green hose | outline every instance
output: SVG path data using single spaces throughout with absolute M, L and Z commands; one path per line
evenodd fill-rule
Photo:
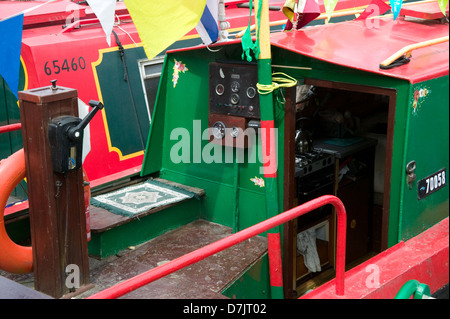
M 431 294 L 430 289 L 428 285 L 420 283 L 416 280 L 410 280 L 404 284 L 401 288 L 397 294 L 394 299 L 410 299 L 411 296 L 414 295 L 414 299 L 423 299 L 423 295 L 430 296 Z

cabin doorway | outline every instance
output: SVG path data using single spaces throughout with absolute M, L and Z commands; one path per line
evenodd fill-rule
M 286 93 L 285 148 L 285 180 L 284 211 L 321 195 L 330 194 L 339 197 L 346 207 L 347 217 L 346 270 L 350 269 L 387 248 L 390 182 L 396 91 L 389 89 L 312 79 L 305 79 L 302 84 Z M 336 216 L 333 208 L 328 205 L 284 225 L 284 262 L 285 298 L 297 298 L 334 277 L 336 242 Z

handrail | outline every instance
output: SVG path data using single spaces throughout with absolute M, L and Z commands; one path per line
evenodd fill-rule
M 76 20 L 72 23 L 66 26 L 60 33 L 67 33 L 79 28 L 83 26 L 97 24 L 101 23 L 99 22 L 101 21 L 97 18 L 92 18 L 88 19 L 80 19 Z M 130 20 L 132 15 L 128 14 L 123 14 L 125 15 L 117 16 L 117 17 L 120 21 L 125 20 Z
M 6 133 L 18 130 L 22 129 L 21 128 L 21 123 L 17 123 L 15 124 L 11 124 L 3 126 L 0 126 L 0 134 L 2 133 Z
M 364 12 L 365 8 L 360 9 L 356 9 L 350 8 L 352 9 L 345 9 L 338 11 L 333 12 L 330 16 L 330 18 L 333 18 L 345 16 L 360 14 L 360 13 Z M 286 23 L 286 19 L 273 21 L 269 22 L 270 27 L 282 25 Z M 327 13 L 321 13 L 313 20 L 326 20 L 329 18 L 328 17 Z M 235 38 L 241 38 L 245 32 L 245 29 L 235 34 Z M 255 31 L 256 29 L 256 25 L 254 24 L 250 26 L 250 31 Z
M 120 297 L 154 281 L 190 265 L 226 249 L 243 241 L 253 237 L 327 204 L 331 204 L 336 208 L 337 220 L 337 239 L 336 262 L 336 294 L 341 296 L 344 295 L 345 259 L 346 237 L 346 214 L 344 205 L 340 199 L 332 195 L 324 195 L 257 224 L 224 238 L 171 261 L 113 286 L 97 293 L 86 299 L 112 299 Z
M 404 47 L 398 51 L 382 62 L 381 62 L 380 66 L 385 67 L 389 66 L 390 64 L 399 58 L 403 56 L 407 58 L 411 57 L 411 52 L 416 49 L 422 48 L 449 41 L 449 36 L 445 36 L 443 37 L 442 37 L 425 41 L 408 45 Z

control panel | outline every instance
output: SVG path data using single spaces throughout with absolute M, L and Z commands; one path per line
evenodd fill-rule
M 259 99 L 259 95 L 257 91 L 256 85 L 258 81 L 257 74 L 257 66 L 254 64 L 239 64 L 217 63 L 211 63 L 209 76 L 210 78 L 210 113 L 222 114 L 238 116 L 256 119 L 260 119 Z
M 257 64 L 221 63 L 215 62 L 209 64 L 209 122 L 211 141 L 218 144 L 235 147 L 248 147 L 247 142 L 243 142 L 243 133 L 248 127 L 259 128 L 260 110 L 259 94 L 256 86 L 258 81 Z

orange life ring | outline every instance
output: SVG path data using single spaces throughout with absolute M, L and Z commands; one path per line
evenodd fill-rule
M 32 247 L 27 247 L 16 244 L 10 239 L 5 229 L 4 216 L 4 210 L 10 195 L 14 189 L 25 177 L 25 158 L 23 148 L 4 160 L 0 161 L 0 245 L 0 269 L 4 270 L 8 272 L 20 274 L 25 273 L 30 273 L 33 269 L 33 264 Z
M 0 269 L 12 273 L 21 274 L 33 272 L 33 264 L 32 247 L 21 246 L 13 242 L 8 235 L 5 228 L 4 217 L 4 211 L 8 199 L 11 193 L 18 184 L 24 179 L 26 174 L 24 150 L 21 149 L 4 160 L 0 161 L 0 249 Z M 83 179 L 85 183 L 84 187 L 85 209 L 87 225 L 87 233 L 88 241 L 90 240 L 89 213 L 89 207 L 91 195 L 88 179 L 83 167 Z

